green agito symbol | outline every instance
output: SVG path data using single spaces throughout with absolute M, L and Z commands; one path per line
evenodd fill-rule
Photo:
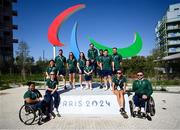
M 142 48 L 142 40 L 138 33 L 135 33 L 135 39 L 132 45 L 128 47 L 124 48 L 119 48 L 117 49 L 118 53 L 122 55 L 123 58 L 131 57 L 137 55 L 140 51 Z M 91 43 L 93 43 L 96 48 L 99 49 L 103 49 L 104 51 L 106 48 L 111 56 L 113 53 L 113 48 L 108 47 L 96 42 L 96 41 L 90 38 L 91 39 L 89 39 Z

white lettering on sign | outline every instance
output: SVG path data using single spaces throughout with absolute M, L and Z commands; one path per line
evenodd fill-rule
M 93 114 L 102 115 L 106 115 L 119 114 L 119 106 L 117 102 L 117 99 L 115 95 L 81 95 L 83 96 L 75 95 L 63 95 L 62 94 L 59 108 L 59 112 L 62 114 L 86 114 L 90 115 Z M 126 112 L 129 113 L 129 110 Z M 126 100 L 128 100 L 127 98 Z M 128 104 L 129 106 L 129 103 Z
M 80 100 L 75 101 L 73 100 L 68 100 L 70 101 L 65 100 L 60 103 L 62 103 L 62 107 L 105 107 L 105 105 L 109 106 L 110 108 L 111 104 L 110 106 L 110 101 L 106 100 L 101 100 L 99 101 L 95 100 L 89 101 L 91 100 L 83 101 L 82 99 Z

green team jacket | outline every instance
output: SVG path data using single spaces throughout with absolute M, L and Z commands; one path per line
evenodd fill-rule
M 88 52 L 87 57 L 88 55 L 88 59 L 92 60 L 96 60 L 97 55 L 98 57 L 98 53 L 97 49 L 93 48 L 94 49 L 89 49 Z
M 152 86 L 150 82 L 146 79 L 142 79 L 144 80 L 135 80 L 133 83 L 133 85 L 132 90 L 137 94 L 143 94 L 149 96 L 153 93 Z

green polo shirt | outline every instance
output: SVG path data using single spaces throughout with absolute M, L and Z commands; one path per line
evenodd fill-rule
M 93 48 L 94 49 L 89 49 L 88 52 L 88 59 L 91 60 L 96 60 L 97 55 L 98 57 L 98 53 L 97 49 Z
M 29 98 L 33 100 L 34 100 L 43 96 L 41 94 L 37 89 L 33 90 L 34 91 L 30 90 L 26 91 L 24 95 L 24 100 L 25 98 Z
M 63 56 L 58 55 L 58 56 L 55 57 L 55 61 L 57 69 L 58 70 L 64 70 L 66 67 L 66 58 Z
M 132 90 L 137 94 L 144 94 L 148 96 L 150 96 L 153 92 L 151 83 L 146 79 L 142 79 L 144 80 L 135 80 L 133 83 L 133 85 Z
M 55 72 L 53 73 L 57 74 L 57 68 L 55 67 L 48 67 L 46 72 L 49 74 L 52 72 Z
M 117 87 L 123 88 L 124 84 L 125 82 L 126 84 L 127 80 L 125 76 L 121 76 L 119 79 L 117 76 L 114 76 L 112 81 L 115 85 L 115 89 L 117 89 Z
M 79 57 L 78 61 L 79 65 L 80 68 L 84 68 L 85 67 L 86 61 L 85 59 L 80 59 Z
M 70 60 L 72 59 L 68 59 L 67 61 L 69 68 L 69 70 L 75 70 L 76 68 L 76 66 L 77 62 L 75 58 L 74 59 Z
M 121 61 L 122 63 L 122 56 L 116 53 L 117 54 L 113 54 L 112 56 L 112 60 L 114 63 L 114 68 L 117 70 L 121 68 L 120 63 Z
M 48 88 L 55 89 L 56 87 L 57 84 L 58 86 L 58 81 L 57 80 L 51 81 L 53 80 L 49 79 L 46 81 L 46 86 L 47 84 Z
M 103 55 L 99 55 L 96 59 L 96 61 L 101 63 L 103 58 Z M 97 68 L 100 69 L 99 65 Z
M 93 67 L 91 66 L 85 66 L 84 71 L 86 71 L 88 73 L 93 70 Z M 85 73 L 85 75 L 86 75 L 86 74 Z
M 103 56 L 102 61 L 102 65 L 103 65 L 102 69 L 105 70 L 112 70 L 112 57 L 108 55 L 109 56 Z

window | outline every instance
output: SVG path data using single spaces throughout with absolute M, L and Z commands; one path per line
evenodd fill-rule
M 9 7 L 7 8 L 11 7 L 11 3 L 8 1 L 4 1 L 4 7 Z
M 4 16 L 4 21 L 10 21 L 11 19 L 11 17 L 9 16 Z
M 3 4 L 3 1 L 1 0 L 0 1 L 0 6 L 4 5 Z
M 0 34 L 0 38 L 3 37 L 3 33 L 1 31 Z
M 4 34 L 4 36 L 11 36 L 11 32 L 7 31 L 5 31 Z

